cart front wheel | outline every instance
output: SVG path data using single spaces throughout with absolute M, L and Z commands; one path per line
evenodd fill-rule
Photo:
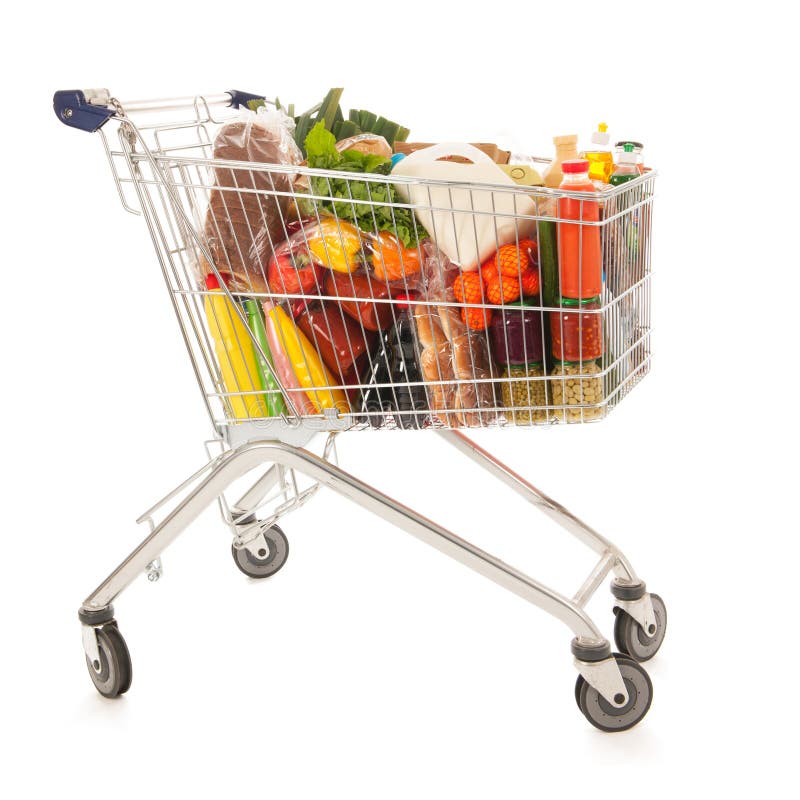
M 639 663 L 624 655 L 614 654 L 628 693 L 628 701 L 624 707 L 616 708 L 609 703 L 579 674 L 575 690 L 579 708 L 590 723 L 604 732 L 616 732 L 630 729 L 643 719 L 650 707 L 652 701 L 653 687 L 648 674 Z
M 113 698 L 125 693 L 130 688 L 132 677 L 132 664 L 127 646 L 114 621 L 95 630 L 100 658 L 92 663 L 86 656 L 86 664 L 92 681 L 100 694 L 109 698 Z
M 656 621 L 656 629 L 651 636 L 647 635 L 639 623 L 623 610 L 615 609 L 616 616 L 614 628 L 614 637 L 617 648 L 623 653 L 640 662 L 648 661 L 657 653 L 661 646 L 665 637 L 667 622 L 667 614 L 665 604 L 658 594 L 650 594 Z
M 257 556 L 244 547 L 238 549 L 232 546 L 232 553 L 234 561 L 239 570 L 251 578 L 258 579 L 270 577 L 282 568 L 288 558 L 289 548 L 288 540 L 279 526 L 274 525 L 263 534 L 269 548 L 259 551 Z

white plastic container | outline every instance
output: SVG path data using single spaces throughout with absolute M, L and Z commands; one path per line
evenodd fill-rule
M 536 219 L 520 219 L 519 215 L 535 216 L 536 204 L 487 154 L 467 143 L 443 143 L 415 152 L 398 162 L 391 175 L 446 183 L 399 182 L 394 185 L 403 201 L 418 206 L 414 210 L 418 220 L 445 254 L 465 271 L 474 271 L 500 247 L 531 235 L 535 232 Z M 473 163 L 462 163 L 438 160 L 451 156 L 462 156 Z M 492 190 L 479 184 L 491 184 L 515 188 L 519 191 Z M 454 188 L 452 182 L 472 185 Z

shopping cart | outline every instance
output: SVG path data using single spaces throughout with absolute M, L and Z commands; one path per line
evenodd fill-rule
M 295 165 L 226 158 L 214 148 L 219 133 L 242 120 L 241 105 L 261 96 L 237 92 L 144 102 L 120 102 L 105 90 L 56 92 L 55 113 L 68 126 L 100 134 L 124 209 L 145 218 L 214 432 L 205 465 L 138 519 L 151 527 L 148 537 L 86 598 L 79 611 L 88 671 L 99 693 L 111 698 L 126 692 L 131 684 L 131 660 L 111 603 L 141 573 L 158 580 L 163 550 L 215 499 L 233 536 L 232 551 L 237 568 L 254 579 L 273 576 L 288 559 L 288 542 L 278 522 L 325 486 L 392 523 L 555 616 L 571 629 L 578 705 L 591 724 L 607 732 L 628 729 L 642 719 L 650 707 L 653 686 L 642 664 L 662 645 L 668 616 L 662 599 L 648 591 L 621 550 L 464 435 L 460 429 L 584 423 L 605 418 L 649 370 L 651 213 L 655 175 L 652 171 L 599 195 L 567 193 L 538 186 L 459 184 L 373 173 L 333 172 Z M 573 597 L 559 594 L 337 466 L 335 438 L 341 430 L 430 429 L 600 555 L 597 564 Z M 605 275 L 600 296 L 579 306 L 547 296 L 564 199 L 603 208 L 599 219 L 569 224 L 600 229 Z M 471 229 L 486 228 L 487 217 L 497 233 L 497 249 L 508 244 L 509 219 L 520 274 L 504 273 L 516 297 L 531 280 L 528 304 L 486 295 L 467 297 L 460 271 L 439 247 L 445 235 L 469 249 Z M 617 654 L 584 609 L 586 604 L 611 572 Z M 387 247 L 399 247 L 396 237 L 380 238 L 378 219 L 413 219 L 405 266 L 389 275 Z M 334 237 L 316 241 L 318 263 L 309 260 L 313 237 L 326 225 Z M 318 433 L 327 435 L 320 457 L 305 448 Z M 249 487 L 233 502 L 226 495 L 247 475 Z M 362 220 L 352 251 L 345 241 L 357 216 Z M 440 199 L 457 193 L 468 198 L 466 209 Z M 364 209 L 374 215 L 376 231 L 364 230 Z M 281 262 L 282 241 L 300 242 Z M 522 357 L 508 358 L 509 350 L 522 347 Z M 425 229 L 418 220 L 438 220 Z

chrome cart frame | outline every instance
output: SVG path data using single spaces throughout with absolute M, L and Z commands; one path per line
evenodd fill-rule
M 157 159 L 167 156 L 177 170 L 189 170 L 180 153 L 174 153 L 157 138 L 186 128 L 199 135 L 197 145 L 206 154 L 211 142 L 205 131 L 220 109 L 238 105 L 257 96 L 238 92 L 156 101 L 121 103 L 104 90 L 57 92 L 54 103 L 58 119 L 74 128 L 100 132 L 123 205 L 130 213 L 142 213 L 148 225 L 216 435 L 208 462 L 137 520 L 150 526 L 150 534 L 84 601 L 79 612 L 87 667 L 99 693 L 112 698 L 129 690 L 132 672 L 127 646 L 117 627 L 112 603 L 141 572 L 153 581 L 161 577 L 161 553 L 212 503 L 218 500 L 223 519 L 231 531 L 233 556 L 239 569 L 254 578 L 268 577 L 279 570 L 288 556 L 288 543 L 277 521 L 313 497 L 320 487 L 327 487 L 502 586 L 562 621 L 573 632 L 572 651 L 577 672 L 576 699 L 587 720 L 603 730 L 616 731 L 633 727 L 648 712 L 653 688 L 640 662 L 651 658 L 663 643 L 667 612 L 659 596 L 650 594 L 628 560 L 616 546 L 448 423 L 432 425 L 439 437 L 540 510 L 599 556 L 596 565 L 573 596 L 560 594 L 345 471 L 336 462 L 336 436 L 354 425 L 354 419 L 328 408 L 312 419 L 298 413 L 291 395 L 282 386 L 289 413 L 278 419 L 243 422 L 230 412 L 225 395 L 232 394 L 215 375 L 212 347 L 188 304 L 189 291 L 177 277 L 168 255 L 174 242 L 165 238 L 162 211 L 179 243 L 190 240 L 219 276 L 211 254 L 195 232 L 198 227 L 178 193 L 192 183 L 171 182 Z M 620 399 L 649 368 L 648 341 L 629 337 L 616 349 L 617 359 L 606 371 L 619 377 L 621 363 L 629 364 L 633 352 L 648 352 L 610 393 Z M 614 598 L 616 653 L 584 607 L 612 572 L 611 590 Z M 190 120 L 149 125 L 131 121 L 136 114 L 174 113 L 190 111 Z M 234 503 L 226 501 L 226 492 L 239 480 L 256 471 L 260 475 Z M 620 293 L 621 302 L 649 290 L 648 275 Z M 103 127 L 110 120 L 117 124 L 120 146 L 112 146 Z M 320 433 L 328 435 L 320 457 L 306 447 Z M 156 209 L 149 189 L 156 184 L 166 208 Z M 155 133 L 157 148 L 144 139 L 147 130 Z M 204 364 L 212 376 L 212 388 L 202 374 Z M 214 397 L 221 404 L 222 414 L 212 409 Z M 649 212 L 650 192 L 640 205 Z M 582 422 L 586 404 L 579 406 Z M 127 197 L 132 187 L 136 199 Z

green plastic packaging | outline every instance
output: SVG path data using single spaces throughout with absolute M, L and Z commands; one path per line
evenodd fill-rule
M 259 345 L 267 357 L 267 364 L 258 349 L 254 348 L 258 372 L 262 387 L 265 392 L 264 398 L 268 416 L 279 416 L 286 413 L 286 408 L 281 391 L 270 370 L 272 363 L 271 352 L 268 344 L 263 315 L 259 303 L 253 299 L 246 299 L 244 304 L 249 326 Z

